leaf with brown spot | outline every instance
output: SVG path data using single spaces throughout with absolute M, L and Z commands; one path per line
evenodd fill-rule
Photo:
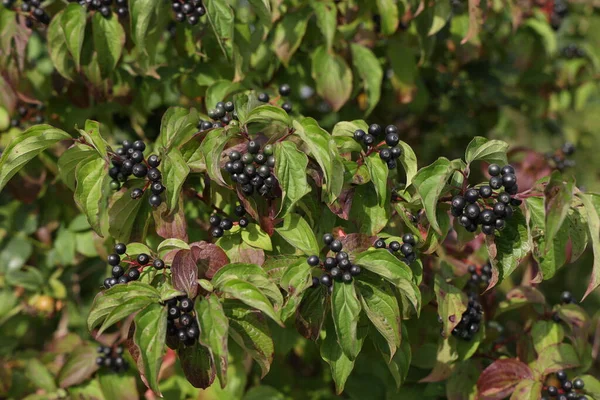
M 485 400 L 501 400 L 511 394 L 519 383 L 525 379 L 533 379 L 534 377 L 530 368 L 522 362 L 516 359 L 501 359 L 496 361 L 486 368 L 481 374 L 477 383 L 480 399 Z

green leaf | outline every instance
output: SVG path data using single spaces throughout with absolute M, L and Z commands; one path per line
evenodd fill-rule
M 466 294 L 461 290 L 446 281 L 442 275 L 436 273 L 434 289 L 438 305 L 438 315 L 442 318 L 444 337 L 448 338 L 451 337 L 452 330 L 460 323 L 463 314 L 467 309 L 468 300 Z
M 83 130 L 80 130 L 81 135 L 83 136 L 87 143 L 92 145 L 97 151 L 101 157 L 108 160 L 107 149 L 108 144 L 100 134 L 100 124 L 96 121 L 90 120 L 86 120 L 85 125 Z
M 81 146 L 77 145 L 70 148 L 62 154 L 58 161 L 58 166 L 60 178 L 66 186 L 74 192 L 76 185 L 76 178 L 75 173 L 77 166 L 86 162 L 88 158 L 96 158 L 98 153 L 86 146 Z
M 541 320 L 534 323 L 531 330 L 532 341 L 536 351 L 539 355 L 547 346 L 561 344 L 564 338 L 564 330 L 562 326 L 552 321 L 545 321 Z
M 108 77 L 115 68 L 121 56 L 125 42 L 125 32 L 118 19 L 116 14 L 112 14 L 109 18 L 102 17 L 101 13 L 95 13 L 92 18 L 93 38 L 94 47 L 97 53 L 100 70 L 103 77 Z
M 555 33 L 551 28 L 543 14 L 538 14 L 536 18 L 527 18 L 523 25 L 523 28 L 530 28 L 539 35 L 542 41 L 545 50 L 548 55 L 552 55 L 556 53 L 558 49 L 558 45 L 557 40 Z
M 511 399 L 525 400 L 539 400 L 542 393 L 543 383 L 529 379 L 527 379 L 518 383 L 513 392 Z
M 545 225 L 545 242 L 552 244 L 556 235 L 563 224 L 570 208 L 574 193 L 575 183 L 573 179 L 569 179 L 565 182 L 561 174 L 557 170 L 551 175 L 550 180 L 544 190 L 545 198 L 545 208 L 546 212 Z
M 146 44 L 146 39 L 156 21 L 159 4 L 158 2 L 151 0 L 129 0 L 129 11 L 131 23 L 131 36 L 133 41 L 141 53 L 147 53 Z
M 283 326 L 280 318 L 273 308 L 273 306 L 265 295 L 256 286 L 238 279 L 233 278 L 229 278 L 219 285 L 216 285 L 220 291 L 228 295 L 241 301 L 249 306 L 261 311 L 279 324 Z
M 378 202 L 381 208 L 389 209 L 387 205 L 390 201 L 390 197 L 388 181 L 388 174 L 389 170 L 385 162 L 381 159 L 376 152 L 365 159 L 365 164 L 368 169 L 378 197 Z
M 400 141 L 398 145 L 403 150 L 401 155 L 398 159 L 402 165 L 405 171 L 406 177 L 406 185 L 407 187 L 411 185 L 414 177 L 417 173 L 417 159 L 415 154 L 413 150 L 406 142 Z
M 398 6 L 396 0 L 376 0 L 376 4 L 378 12 L 381 18 L 381 30 L 384 35 L 391 35 L 397 30 L 399 23 L 399 13 Z
M 494 163 L 501 165 L 507 165 L 507 158 L 506 153 L 508 149 L 508 145 L 506 142 L 498 140 L 489 140 L 486 138 L 477 136 L 473 138 L 467 147 L 465 154 L 465 160 L 467 164 L 471 164 L 474 161 L 480 160 L 491 164 Z
M 64 36 L 67 49 L 72 56 L 77 70 L 79 70 L 85 30 L 86 24 L 86 9 L 77 3 L 70 3 L 65 9 L 60 18 L 60 22 Z
M 138 392 L 136 382 L 136 378 L 133 373 L 123 374 L 116 374 L 111 371 L 106 372 L 102 371 L 98 375 L 98 380 L 103 394 L 106 399 L 131 400 L 139 399 L 140 395 Z
M 147 387 L 151 389 L 156 395 L 162 397 L 159 387 L 159 373 L 165 351 L 165 345 L 167 325 L 167 308 L 160 304 L 156 303 L 150 305 L 137 314 L 134 320 L 135 326 L 135 331 L 133 336 L 133 340 L 139 351 L 139 357 L 137 360 L 137 365 L 140 372 Z
M 146 298 L 156 303 L 160 302 L 160 294 L 156 288 L 144 283 L 135 281 L 127 284 L 114 286 L 107 290 L 98 294 L 95 299 L 90 311 L 87 321 L 88 329 L 92 330 L 101 323 L 118 307 L 131 299 Z
M 70 139 L 72 136 L 61 130 L 44 124 L 42 125 L 36 125 L 28 129 L 12 140 L 4 150 L 0 159 L 0 191 L 4 188 L 10 179 L 26 164 L 31 160 L 49 147 L 62 140 Z M 82 8 L 77 3 L 76 6 Z
M 334 140 L 332 136 L 318 125 L 317 121 L 311 118 L 304 118 L 300 123 L 294 121 L 295 134 L 301 138 L 310 151 L 310 155 L 316 160 L 323 172 L 327 186 L 327 188 L 324 192 L 328 195 L 327 202 L 332 203 L 339 195 L 343 186 L 344 172 L 342 163 Z
M 156 302 L 156 298 L 144 296 L 145 297 L 139 297 L 129 298 L 121 302 L 115 307 L 112 310 L 106 317 L 106 318 L 99 329 L 96 335 L 99 336 L 110 327 L 116 323 L 145 308 L 149 305 Z
M 390 217 L 390 202 L 384 202 L 377 192 L 372 181 L 355 188 L 350 215 L 350 219 L 357 222 L 360 228 L 360 232 L 369 235 L 375 235 L 381 231 L 387 224 Z
M 274 170 L 282 190 L 282 200 L 281 207 L 278 214 L 283 217 L 292 210 L 297 201 L 310 192 L 311 188 L 308 184 L 306 173 L 308 163 L 308 159 L 306 155 L 298 150 L 293 142 L 286 141 L 275 144 L 275 158 L 276 162 Z
M 401 332 L 402 316 L 396 297 L 389 283 L 380 279 L 371 279 L 366 275 L 356 280 L 356 285 L 363 310 L 371 322 L 387 342 L 389 349 L 389 357 L 386 362 L 390 362 L 396 351 L 400 346 L 402 338 Z
M 301 259 L 290 265 L 286 268 L 280 280 L 279 286 L 288 293 L 285 305 L 282 310 L 282 320 L 285 321 L 296 312 L 297 308 L 302 300 L 304 292 L 312 285 L 312 281 L 311 268 L 306 261 Z
M 477 387 L 476 384 L 481 371 L 475 363 L 471 361 L 466 361 L 457 363 L 457 366 L 448 380 L 446 387 L 446 393 L 448 400 L 476 400 Z
M 275 27 L 272 45 L 273 50 L 281 62 L 287 67 L 293 55 L 299 47 L 302 40 L 306 32 L 308 22 L 311 11 L 307 6 L 291 13 L 285 13 L 283 17 Z
M 145 254 L 149 254 L 149 255 L 153 253 L 151 249 L 149 247 L 142 243 L 138 243 L 134 242 L 135 243 L 131 243 L 127 244 L 127 255 L 132 256 L 136 256 L 143 253 Z M 178 240 L 176 239 L 170 239 L 173 240 Z
M 335 282 L 331 298 L 332 316 L 334 323 L 338 341 L 344 353 L 349 359 L 354 360 L 360 351 L 358 344 L 358 340 L 357 327 L 361 309 L 361 305 L 358 299 L 355 288 L 353 284 L 346 284 L 339 282 Z
M 86 217 L 92 229 L 101 236 L 101 221 L 102 215 L 106 210 L 106 200 L 108 188 L 108 183 L 110 179 L 107 172 L 108 167 L 104 159 L 98 158 L 91 158 L 79 164 L 76 170 L 76 176 L 77 184 L 74 196 L 75 201 Z
M 70 57 L 69 52 L 61 24 L 61 21 L 64 14 L 64 9 L 53 17 L 48 27 L 47 33 L 48 49 L 51 60 L 58 73 L 68 80 L 72 81 L 75 74 L 74 71 L 74 62 Z
M 289 127 L 292 125 L 291 118 L 282 108 L 271 105 L 262 105 L 252 109 L 248 114 L 246 118 L 245 124 L 256 122 L 263 122 L 269 124 L 275 122 L 280 122 Z
M 190 250 L 190 246 L 185 242 L 181 239 L 171 238 L 172 239 L 167 239 L 160 243 L 157 248 L 157 251 L 162 258 L 168 253 L 173 250 L 183 249 L 184 250 Z M 129 249 L 130 245 L 128 245 L 128 254 L 131 254 Z
M 170 211 L 170 214 L 172 214 L 178 203 L 183 185 L 190 171 L 190 170 L 179 150 L 175 148 L 166 153 L 162 162 L 162 167 L 163 181 L 166 187 L 166 192 L 165 196 L 167 206 Z
M 224 101 L 229 94 L 235 91 L 239 88 L 239 84 L 231 82 L 232 81 L 222 79 L 215 82 L 207 88 L 206 93 L 206 97 L 205 102 L 207 109 L 214 108 L 219 101 Z
M 215 362 L 217 365 L 216 371 L 222 388 L 226 386 L 227 380 L 228 356 L 228 340 L 229 323 L 219 299 L 213 293 L 211 295 L 197 302 L 196 308 L 200 330 L 200 342 L 211 350 L 214 356 Z
M 249 308 L 244 304 L 234 301 L 226 301 L 223 305 L 225 313 L 229 319 L 229 333 L 236 343 L 250 355 L 259 365 L 261 369 L 263 378 L 269 372 L 270 366 L 273 360 L 274 350 L 274 346 L 269 327 L 262 315 Z
M 383 70 L 379 61 L 371 50 L 359 44 L 351 43 L 351 50 L 353 62 L 353 67 L 358 73 L 363 82 L 364 90 L 367 96 L 367 101 L 368 105 L 365 111 L 365 116 L 368 116 L 379 102 L 381 94 L 381 87 L 383 79 Z
M 318 255 L 320 251 L 318 243 L 313 230 L 307 222 L 300 215 L 293 213 L 288 213 L 283 221 L 283 226 L 275 229 L 289 244 L 298 249 L 308 256 L 313 255 Z
M 296 328 L 300 334 L 308 339 L 315 341 L 319 338 L 325 318 L 327 307 L 326 301 L 327 299 L 326 289 L 321 285 L 319 287 L 308 291 L 304 295 L 296 312 L 296 319 L 295 324 Z
M 249 283 L 255 286 L 260 290 L 275 303 L 276 307 L 279 307 L 283 302 L 283 297 L 280 290 L 269 278 L 269 277 L 263 268 L 255 264 L 239 263 L 232 263 L 224 266 L 215 273 L 212 278 L 212 285 L 217 286 L 232 278 L 239 279 Z
M 47 392 L 54 392 L 57 388 L 53 376 L 48 369 L 40 360 L 34 358 L 30 358 L 25 363 L 25 375 L 28 379 L 35 387 Z
M 437 218 L 436 211 L 438 200 L 445 187 L 447 182 L 457 169 L 461 169 L 463 163 L 459 160 L 451 161 L 442 157 L 432 164 L 419 170 L 413 180 L 413 184 L 422 200 L 428 220 L 435 231 L 442 234 Z
M 59 387 L 64 388 L 80 384 L 91 377 L 94 372 L 98 369 L 96 362 L 97 354 L 96 347 L 85 345 L 83 346 L 79 346 L 69 354 L 67 360 L 58 373 L 57 380 Z
M 594 399 L 600 398 L 600 381 L 592 375 L 585 375 L 580 377 L 584 382 L 584 392 Z
M 197 130 L 196 125 L 198 121 L 198 116 L 195 109 L 189 109 L 181 107 L 170 107 L 165 113 L 162 118 L 159 136 L 156 141 L 156 147 L 160 149 L 162 153 L 168 153 L 169 150 L 186 142 L 190 139 Z
M 223 179 L 219 163 L 225 146 L 232 136 L 234 131 L 230 130 L 224 131 L 223 127 L 222 128 L 214 129 L 207 134 L 200 147 L 205 160 L 206 170 L 211 180 L 222 186 L 227 186 L 227 183 Z
M 233 100 L 240 125 L 245 125 L 249 114 L 252 110 L 264 104 L 259 102 L 254 92 L 247 93 L 249 94 L 244 93 L 236 94 L 233 98 Z
M 249 2 L 252 7 L 262 23 L 269 28 L 271 25 L 271 5 L 269 0 L 249 0 Z
M 317 25 L 325 38 L 325 42 L 328 50 L 331 50 L 332 48 L 337 26 L 337 8 L 335 4 L 331 2 L 324 2 L 316 0 L 311 0 L 310 5 L 315 13 L 317 21 Z
M 562 343 L 545 347 L 538 356 L 537 360 L 531 364 L 531 368 L 537 376 L 545 376 L 560 370 L 574 368 L 580 366 L 580 360 L 575 350 L 571 344 Z
M 488 252 L 492 266 L 498 270 L 499 275 L 497 281 L 501 281 L 512 273 L 531 250 L 529 233 L 525 218 L 520 209 L 516 208 L 512 217 L 507 222 L 504 230 L 496 233 L 493 242 L 488 238 Z M 491 285 L 495 284 L 493 276 Z
M 144 186 L 145 181 L 139 180 L 134 180 L 127 183 L 127 191 L 122 191 L 114 196 L 115 200 L 109 209 L 109 233 L 116 241 L 120 242 L 127 243 L 133 240 L 142 240 L 149 226 L 151 209 L 148 203 L 148 193 L 138 200 L 132 200 L 129 192 L 135 188 L 140 188 Z
M 352 72 L 343 58 L 336 54 L 329 52 L 325 46 L 319 46 L 314 52 L 312 56 L 312 76 L 316 83 L 316 92 L 328 102 L 335 113 L 349 100 L 352 90 L 352 83 L 353 79 Z
M 207 12 L 207 16 L 214 33 L 221 48 L 228 60 L 233 60 L 234 29 L 234 13 L 230 6 L 225 2 L 218 0 L 207 0 L 204 2 Z
M 600 196 L 596 195 L 586 194 L 578 192 L 577 195 L 582 202 L 585 208 L 585 214 L 587 217 L 589 232 L 592 243 L 592 247 L 594 256 L 594 261 L 591 279 L 582 300 L 585 298 L 600 285 L 600 205 Z
M 452 15 L 452 10 L 451 3 L 442 1 L 443 2 L 435 2 L 433 10 L 433 18 L 431 26 L 428 33 L 429 36 L 435 35 L 438 32 L 447 24 L 450 19 Z
M 272 247 L 271 240 L 270 236 L 263 231 L 258 224 L 249 224 L 245 229 L 241 230 L 241 236 L 243 241 L 249 245 L 253 247 L 263 249 L 267 251 L 272 251 Z

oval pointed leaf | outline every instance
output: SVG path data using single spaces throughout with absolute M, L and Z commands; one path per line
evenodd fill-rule
M 346 62 L 341 56 L 329 52 L 325 46 L 321 46 L 314 51 L 312 58 L 312 75 L 316 82 L 317 93 L 325 99 L 331 106 L 333 111 L 337 111 L 349 100 L 352 90 L 352 82 L 353 78 L 352 73 Z
M 361 309 L 361 305 L 358 299 L 354 285 L 335 282 L 332 297 L 331 295 L 332 314 L 338 341 L 344 353 L 349 359 L 354 360 L 360 350 L 358 343 L 357 327 Z
M 165 350 L 165 345 L 167 326 L 167 308 L 160 304 L 155 303 L 150 305 L 136 315 L 134 320 L 135 328 L 133 339 L 135 345 L 139 351 L 139 357 L 137 360 L 137 365 L 145 384 L 149 388 L 157 395 L 162 397 L 158 384 L 158 377 L 162 363 Z

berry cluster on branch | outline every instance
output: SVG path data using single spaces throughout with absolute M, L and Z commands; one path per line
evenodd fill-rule
M 51 19 L 49 15 L 42 6 L 42 0 L 20 0 L 20 5 L 17 7 L 17 0 L 3 0 L 2 3 L 5 8 L 13 10 L 21 16 L 25 16 L 25 25 L 30 29 L 34 27 L 35 21 L 44 25 L 49 25 Z
M 252 140 L 247 144 L 247 152 L 243 153 L 236 151 L 229 152 L 229 160 L 224 167 L 225 171 L 229 173 L 233 181 L 239 185 L 243 194 L 248 196 L 253 195 L 255 191 L 263 197 L 274 198 L 274 190 L 277 186 L 277 180 L 273 173 L 273 169 L 275 165 L 274 149 L 272 145 L 268 144 L 261 151 L 259 142 Z
M 545 154 L 546 159 L 551 163 L 551 165 L 559 171 L 562 172 L 566 169 L 576 166 L 575 160 L 568 158 L 574 154 L 576 150 L 574 144 L 566 141 L 561 148 L 554 152 L 550 152 Z
M 395 169 L 397 165 L 397 160 L 402 154 L 402 148 L 398 146 L 400 140 L 397 127 L 393 125 L 388 125 L 385 129 L 385 141 L 381 143 L 377 143 L 378 139 L 384 132 L 383 128 L 377 124 L 371 124 L 368 129 L 368 133 L 361 129 L 356 130 L 354 133 L 354 137 L 359 143 L 361 142 L 366 145 L 369 153 L 376 150 L 379 150 L 379 155 L 382 160 L 385 161 L 389 169 Z M 384 147 L 384 143 L 388 146 L 390 147 Z
M 540 399 L 543 400 L 549 400 L 549 398 L 556 398 L 559 400 L 585 400 L 588 398 L 579 391 L 584 389 L 585 385 L 583 380 L 579 378 L 569 381 L 567 373 L 563 370 L 561 370 L 556 373 L 556 378 L 559 383 L 559 387 L 552 385 L 544 387 L 545 391 L 545 396 Z
M 323 241 L 335 255 L 334 257 L 327 257 L 322 263 L 317 255 L 308 256 L 307 263 L 312 267 L 319 267 L 325 272 L 320 278 L 314 277 L 312 287 L 315 288 L 321 284 L 328 287 L 331 292 L 333 288 L 334 281 L 348 283 L 352 282 L 354 276 L 358 276 L 361 272 L 360 266 L 352 264 L 350 260 L 347 252 L 343 251 L 343 245 L 340 240 L 334 239 L 333 235 L 328 233 L 323 236 Z
M 105 367 L 110 369 L 116 373 L 120 373 L 126 371 L 129 367 L 128 363 L 124 360 L 123 356 L 123 349 L 120 345 L 113 349 L 112 347 L 106 346 L 99 346 L 97 350 L 99 355 L 96 359 L 96 363 L 98 366 Z
M 45 110 L 45 106 L 42 104 L 35 104 L 23 103 L 17 107 L 17 113 L 10 121 L 10 126 L 14 128 L 23 128 L 24 124 L 28 123 L 31 124 L 42 124 L 44 121 L 43 111 Z
M 372 246 L 378 249 L 383 249 L 387 248 L 392 254 L 397 254 L 399 251 L 403 256 L 401 259 L 404 263 L 409 264 L 417 260 L 417 255 L 415 252 L 414 247 L 416 244 L 416 240 L 413 234 L 408 233 L 403 235 L 402 240 L 403 243 L 401 244 L 397 241 L 392 241 L 388 244 L 386 244 L 385 240 L 381 238 L 377 239 Z
M 194 308 L 194 304 L 193 300 L 185 296 L 181 296 L 173 299 L 168 300 L 165 304 L 167 308 L 167 335 L 178 339 L 184 346 L 193 346 L 200 333 Z
M 234 225 L 239 225 L 241 229 L 248 226 L 250 222 L 246 216 L 246 211 L 243 206 L 237 205 L 234 211 L 235 215 L 240 218 L 237 222 L 233 221 L 229 218 L 220 216 L 216 214 L 211 215 L 209 221 L 212 228 L 211 230 L 211 234 L 214 238 L 218 238 L 223 237 L 224 231 L 228 231 L 232 229 Z
M 106 18 L 110 18 L 112 14 L 111 6 L 113 6 L 113 0 L 67 0 L 70 2 L 74 2 L 78 3 L 82 6 L 86 7 L 88 12 L 99 12 L 102 16 Z M 128 15 L 128 5 L 127 0 L 114 0 L 114 7 L 115 11 L 119 17 L 124 17 Z
M 200 20 L 206 13 L 206 9 L 203 4 L 201 0 L 172 0 L 171 6 L 174 13 L 175 13 L 174 18 L 177 22 L 186 22 L 191 26 L 197 25 Z
M 138 280 L 140 276 L 140 272 L 146 267 L 150 265 L 157 270 L 161 270 L 167 267 L 162 259 L 158 258 L 153 259 L 150 255 L 143 253 L 139 255 L 134 259 L 126 254 L 127 250 L 126 244 L 119 243 L 114 246 L 114 252 L 108 256 L 108 263 L 112 268 L 112 276 L 105 279 L 104 282 L 104 287 L 108 289 L 118 284 L 125 284 L 129 282 Z M 130 267 L 127 272 L 121 264 L 125 263 Z

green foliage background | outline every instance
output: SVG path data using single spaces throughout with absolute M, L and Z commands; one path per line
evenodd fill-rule
M 509 142 L 509 162 L 519 165 L 524 189 L 553 171 L 542 156 L 569 142 L 576 144 L 575 166 L 563 174 L 585 192 L 599 192 L 600 150 L 600 4 L 592 1 L 569 1 L 569 13 L 556 32 L 549 23 L 553 1 L 476 1 L 359 0 L 337 1 L 277 0 L 205 0 L 207 14 L 196 28 L 174 23 L 169 2 L 158 0 L 129 0 L 129 18 L 104 20 L 97 14 L 86 14 L 78 3 L 50 0 L 42 3 L 53 18 L 49 27 L 27 28 L 15 12 L 0 6 L 0 146 L 5 151 L 34 122 L 25 120 L 21 128 L 9 127 L 20 104 L 43 104 L 46 122 L 76 138 L 88 120 L 99 121 L 101 135 L 114 148 L 122 139 L 142 139 L 152 144 L 160 136 L 162 116 L 175 105 L 204 117 L 217 101 L 264 90 L 275 100 L 279 84 L 289 83 L 292 88 L 293 118 L 310 117 L 334 136 L 342 121 L 362 120 L 399 126 L 401 139 L 414 149 L 420 169 L 440 158 L 459 159 L 475 135 Z M 104 239 L 97 235 L 72 197 L 74 180 L 64 179 L 58 169 L 70 142 L 62 142 L 37 156 L 11 179 L 1 172 L 0 207 L 0 397 L 19 399 L 68 397 L 86 399 L 141 398 L 146 390 L 135 368 L 120 376 L 90 367 L 97 346 L 86 324 L 93 300 L 109 270 L 105 261 L 115 229 Z M 239 399 L 330 398 L 336 396 L 331 373 L 314 343 L 301 337 L 292 324 L 282 330 L 269 320 L 276 351 L 269 373 L 261 380 L 261 370 L 239 347 L 231 346 L 227 388 L 195 389 L 185 378 L 178 360 L 168 358 L 160 388 L 165 398 Z M 411 367 L 404 366 L 405 378 L 390 375 L 368 341 L 349 378 L 343 398 L 395 399 L 397 379 L 402 380 L 401 398 L 475 398 L 472 385 L 463 387 L 457 378 L 421 383 L 440 359 L 432 276 L 426 277 L 431 284 L 424 289 L 422 317 L 405 321 L 404 344 L 413 348 Z M 538 286 L 550 307 L 558 303 L 561 291 L 568 290 L 581 300 L 592 276 L 593 254 L 591 250 Z M 505 294 L 529 279 L 531 259 L 497 287 L 495 302 L 505 301 Z M 208 205 L 183 197 L 183 211 L 189 221 L 205 221 L 212 210 Z M 595 290 L 582 305 L 591 326 L 597 326 L 600 297 Z M 205 222 L 188 224 L 189 243 L 209 239 Z M 584 50 L 583 58 L 567 59 L 562 50 L 572 43 Z M 295 252 L 280 238 L 273 254 Z M 472 364 L 462 364 L 455 376 L 472 376 Z M 163 238 L 150 234 L 146 243 L 155 249 Z M 586 360 L 588 373 L 597 375 L 597 360 Z M 474 183 L 484 176 L 476 163 L 470 179 Z M 222 191 L 216 197 L 223 203 L 232 202 L 235 197 Z M 395 187 L 407 182 L 403 172 L 393 176 Z M 100 339 L 109 344 L 117 335 L 113 330 Z M 330 221 L 310 223 L 319 233 Z M 304 205 L 305 209 L 318 208 L 317 199 Z M 195 189 L 203 189 L 200 178 L 193 176 Z M 485 251 L 472 257 L 484 262 Z M 447 278 L 457 271 L 442 270 Z M 267 134 L 276 128 L 261 126 Z M 451 395 L 469 392 L 469 397 Z

